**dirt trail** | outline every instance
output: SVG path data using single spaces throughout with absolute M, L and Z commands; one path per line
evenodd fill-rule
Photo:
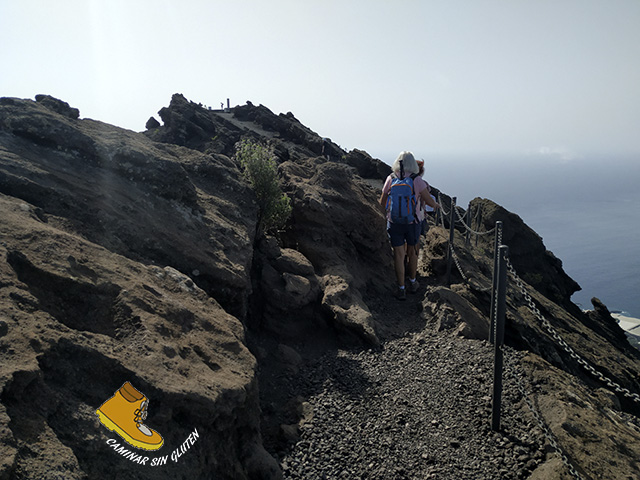
M 381 330 L 383 341 L 382 349 L 346 348 L 330 351 L 314 361 L 305 362 L 296 373 L 282 376 L 283 384 L 290 394 L 291 423 L 281 426 L 279 434 L 289 440 L 288 444 L 272 440 L 267 446 L 280 462 L 286 479 L 324 478 L 329 479 L 461 479 L 526 479 L 544 459 L 544 439 L 540 430 L 532 426 L 530 415 L 524 415 L 517 391 L 506 373 L 502 433 L 493 433 L 490 428 L 493 369 L 493 347 L 486 341 L 469 340 L 432 331 L 420 314 L 427 278 L 418 292 L 403 302 L 379 299 L 374 306 L 378 318 L 384 318 L 386 327 Z M 274 405 L 262 405 L 267 414 Z
M 506 378 L 502 433 L 493 433 L 490 428 L 493 363 L 492 347 L 486 342 L 466 340 L 425 330 L 388 341 L 382 351 L 360 350 L 340 350 L 307 367 L 302 376 L 306 380 L 295 386 L 308 403 L 303 406 L 299 440 L 279 457 L 286 478 L 297 479 L 309 478 L 442 479 L 522 479 L 527 478 L 544 458 L 544 440 L 539 429 L 532 428 L 529 415 L 522 416 L 516 388 Z

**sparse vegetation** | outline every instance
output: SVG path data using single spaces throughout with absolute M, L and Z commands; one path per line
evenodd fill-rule
M 257 231 L 258 237 L 267 231 L 283 227 L 290 215 L 292 210 L 290 198 L 283 192 L 278 182 L 277 171 L 277 165 L 275 161 L 275 155 L 272 148 L 253 141 L 244 139 L 236 145 L 236 159 L 240 162 L 243 172 L 256 194 L 259 206 Z

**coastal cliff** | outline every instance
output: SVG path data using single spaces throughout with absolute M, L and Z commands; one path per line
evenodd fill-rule
M 640 405 L 632 397 L 640 392 L 640 357 L 605 307 L 594 299 L 594 312 L 584 313 L 569 300 L 579 286 L 563 272 L 561 263 L 521 218 L 487 199 L 473 199 L 469 208 L 482 210 L 481 232 L 502 221 L 511 260 L 524 285 L 508 287 L 506 342 L 513 356 L 506 382 L 511 388 L 503 433 L 489 432 L 488 403 L 491 348 L 488 343 L 493 238 L 482 236 L 478 246 L 466 246 L 460 233 L 453 240 L 459 267 L 446 282 L 447 230 L 433 223 L 420 255 L 421 290 L 401 307 L 392 299 L 393 262 L 377 197 L 390 167 L 360 150 L 347 151 L 330 142 L 328 159 L 321 155 L 323 139 L 289 113 L 277 115 L 262 105 L 248 104 L 225 110 L 212 110 L 176 94 L 141 134 L 89 119 L 61 100 L 40 94 L 35 100 L 0 98 L 0 479 L 63 478 L 229 478 L 428 478 L 567 478 L 568 467 L 560 461 L 514 385 L 519 377 L 540 417 L 582 478 L 639 478 Z M 234 156 L 235 143 L 246 138 L 269 144 L 275 151 L 282 190 L 292 199 L 292 216 L 284 229 L 266 237 L 257 234 L 257 201 Z M 103 425 L 95 411 L 128 381 L 149 400 L 145 425 L 161 434 L 165 443 L 158 451 L 136 451 Z M 609 388 L 563 348 L 527 306 L 523 288 L 558 333 L 587 363 L 630 395 Z M 447 412 L 410 432 L 412 413 L 400 410 L 435 392 Z M 390 440 L 354 457 L 355 447 L 381 437 L 381 427 Z M 455 404 L 460 395 L 469 399 L 469 411 Z M 402 452 L 391 449 L 400 437 L 407 444 Z M 389 456 L 386 464 L 369 461 L 369 456 Z M 418 437 L 432 437 L 427 454 Z M 393 406 L 387 417 L 367 417 Z M 440 192 L 446 210 L 452 208 L 449 196 Z M 418 413 L 425 419 L 436 407 Z

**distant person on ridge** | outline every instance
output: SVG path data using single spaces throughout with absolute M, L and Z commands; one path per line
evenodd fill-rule
M 405 275 L 405 254 L 408 258 L 409 291 L 414 294 L 420 286 L 416 280 L 418 256 L 417 256 L 421 227 L 418 215 L 418 208 L 425 204 L 435 209 L 440 205 L 431 197 L 427 183 L 418 175 L 419 167 L 412 153 L 404 151 L 399 154 L 392 167 L 393 172 L 387 178 L 384 184 L 380 198 L 380 205 L 386 210 L 387 218 L 387 231 L 393 248 L 395 270 L 398 287 L 396 297 L 400 300 L 406 300 Z M 421 204 L 417 205 L 417 199 L 421 199 Z

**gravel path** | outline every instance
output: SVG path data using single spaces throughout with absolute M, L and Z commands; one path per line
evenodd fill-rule
M 493 348 L 488 342 L 467 340 L 442 334 L 415 333 L 388 341 L 382 351 L 364 350 L 340 350 L 305 368 L 292 388 L 306 398 L 307 422 L 301 425 L 299 440 L 278 456 L 286 479 L 525 479 L 544 458 L 544 437 L 522 405 L 517 390 L 506 374 L 502 412 L 502 429 L 500 433 L 492 432 L 490 426 L 493 373 Z

